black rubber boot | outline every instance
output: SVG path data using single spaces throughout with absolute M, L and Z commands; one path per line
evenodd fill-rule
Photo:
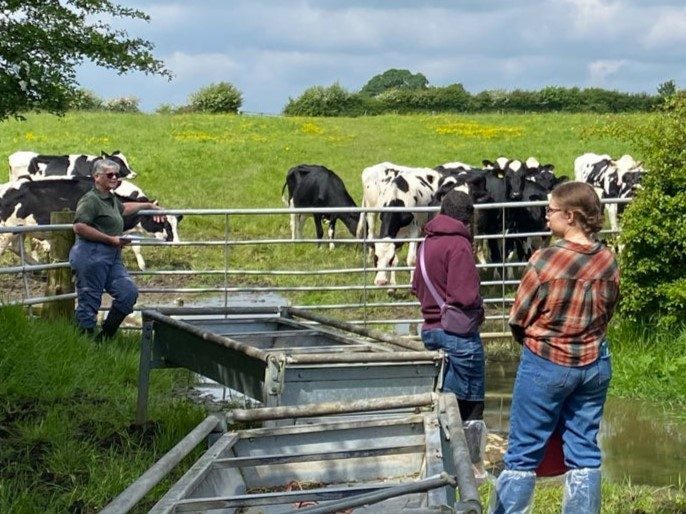
M 105 321 L 103 322 L 101 330 L 95 338 L 96 341 L 104 341 L 113 337 L 121 324 L 128 314 L 123 313 L 115 308 L 111 308 Z
M 94 334 L 94 330 L 96 330 L 92 327 L 88 328 L 79 327 L 79 333 L 82 335 L 84 335 L 92 337 Z

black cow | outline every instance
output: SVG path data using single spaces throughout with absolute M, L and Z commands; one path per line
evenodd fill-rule
M 528 206 L 508 209 L 507 216 L 510 220 L 508 227 L 508 233 L 530 233 L 546 231 L 547 223 L 545 216 L 545 206 Z M 537 236 L 533 237 L 508 239 L 506 246 L 508 253 L 514 250 L 518 261 L 528 261 L 532 254 L 534 249 L 545 245 L 551 236 Z M 521 202 L 544 201 L 548 199 L 549 190 L 539 183 L 527 180 L 524 185 Z
M 108 159 L 117 163 L 120 167 L 119 174 L 123 177 L 130 179 L 135 178 L 136 174 L 130 167 L 127 159 L 121 152 L 116 151 L 111 154 L 105 152 L 101 152 L 101 156 L 85 155 L 37 155 L 30 160 L 27 169 L 28 174 L 34 178 L 42 178 L 58 176 L 65 176 L 90 177 L 92 172 L 93 166 L 97 161 L 104 159 Z M 11 180 L 15 180 L 19 178 L 20 168 L 11 168 L 10 173 Z
M 296 208 L 351 207 L 356 207 L 343 182 L 335 173 L 324 166 L 302 164 L 292 168 L 288 171 L 282 193 L 287 189 L 288 193 L 287 201 L 290 206 Z M 350 213 L 313 213 L 317 239 L 323 239 L 322 219 L 329 223 L 328 236 L 330 241 L 329 245 L 330 249 L 334 249 L 335 227 L 337 220 L 341 220 L 351 233 L 355 237 L 360 214 Z M 292 239 L 297 239 L 301 238 L 305 215 L 299 214 L 291 214 L 291 221 Z
M 0 226 L 35 225 L 46 225 L 50 223 L 50 213 L 63 210 L 75 210 L 80 197 L 93 188 L 93 178 L 81 177 L 72 177 L 68 178 L 55 178 L 33 181 L 23 181 L 15 182 L 3 192 L 0 198 Z M 124 229 L 126 233 L 143 235 L 165 241 L 179 242 L 177 226 L 182 216 L 166 216 L 165 222 L 157 223 L 150 217 L 135 214 L 124 217 Z M 138 188 L 124 180 L 115 192 L 122 202 L 149 202 L 148 197 Z M 0 256 L 9 245 L 16 251 L 17 236 L 13 234 L 0 234 Z M 145 269 L 145 262 L 140 252 L 140 246 L 132 245 L 140 270 Z M 43 250 L 49 250 L 49 245 L 43 241 Z M 43 234 L 33 234 L 34 238 L 42 239 Z M 35 254 L 32 259 L 37 260 Z

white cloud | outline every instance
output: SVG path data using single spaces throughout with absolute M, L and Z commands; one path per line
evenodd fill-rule
M 588 65 L 589 82 L 596 86 L 603 86 L 607 81 L 607 79 L 618 73 L 627 63 L 625 60 L 599 60 L 593 62 Z
M 681 45 L 686 43 L 686 9 L 675 10 L 677 9 L 662 13 L 655 22 L 651 25 L 650 29 L 642 39 L 643 43 L 650 49 L 669 48 L 675 45 Z
M 686 9 L 675 0 L 469 0 L 386 1 L 380 0 L 248 0 L 185 2 L 178 0 L 118 0 L 123 4 L 141 9 L 151 15 L 151 23 L 132 23 L 126 27 L 132 35 L 150 40 L 155 46 L 155 52 L 177 76 L 172 83 L 137 73 L 121 77 L 105 69 L 89 75 L 83 84 L 104 96 L 140 95 L 144 108 L 151 110 L 163 102 L 179 103 L 199 87 L 222 80 L 231 82 L 243 92 L 246 111 L 279 112 L 288 100 L 312 86 L 339 83 L 350 90 L 357 90 L 373 76 L 391 68 L 403 68 L 426 75 L 432 86 L 460 82 L 473 93 L 486 89 L 536 89 L 549 85 L 579 86 L 600 85 L 626 91 L 652 91 L 666 78 L 674 78 L 680 87 L 686 87 L 686 70 L 682 72 L 686 56 Z
M 617 23 L 621 21 L 621 15 L 625 12 L 626 8 L 620 1 L 594 0 L 563 0 L 563 3 L 567 4 L 573 8 L 569 13 L 574 30 L 577 35 L 587 35 L 597 31 L 610 31 L 615 29 Z

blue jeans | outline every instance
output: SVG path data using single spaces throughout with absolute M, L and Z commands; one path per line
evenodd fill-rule
M 478 333 L 464 337 L 439 329 L 431 329 L 421 331 L 421 339 L 428 350 L 444 350 L 446 357 L 445 370 L 443 380 L 443 391 L 451 392 L 455 394 L 458 400 L 477 401 L 483 401 L 485 396 L 485 359 L 482 341 Z
M 70 251 L 69 261 L 76 278 L 76 288 L 78 304 L 76 310 L 76 318 L 78 326 L 84 329 L 95 328 L 98 311 L 101 305 L 103 291 L 107 291 L 113 298 L 112 307 L 124 314 L 128 314 L 132 312 L 138 296 L 138 289 L 126 270 L 122 262 L 120 249 L 106 244 L 88 241 L 78 240 Z
M 511 410 L 508 449 L 503 460 L 507 470 L 534 471 L 542 460 L 546 443 L 558 424 L 561 430 L 565 463 L 569 469 L 600 468 L 601 454 L 597 438 L 607 392 L 612 374 L 610 357 L 606 342 L 602 342 L 599 358 L 593 363 L 579 367 L 568 367 L 555 364 L 535 354 L 524 346 L 515 381 Z

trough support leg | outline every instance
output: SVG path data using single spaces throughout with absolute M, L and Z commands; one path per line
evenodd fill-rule
M 140 426 L 144 425 L 147 420 L 147 409 L 149 390 L 149 378 L 152 356 L 152 344 L 153 322 L 149 321 L 143 323 L 140 353 L 138 392 L 136 413 L 135 424 Z

